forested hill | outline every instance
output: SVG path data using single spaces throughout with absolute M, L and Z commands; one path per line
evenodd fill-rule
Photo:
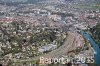
M 96 26 L 90 29 L 90 31 L 92 34 L 93 39 L 94 39 L 99 46 L 100 46 L 100 24 L 97 24 Z

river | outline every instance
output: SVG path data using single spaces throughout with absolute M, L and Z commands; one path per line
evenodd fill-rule
M 88 40 L 96 53 L 94 56 L 95 56 L 95 60 L 98 66 L 100 66 L 100 49 L 98 45 L 98 44 L 95 43 L 95 42 L 89 34 L 83 31 L 81 32 L 85 39 Z

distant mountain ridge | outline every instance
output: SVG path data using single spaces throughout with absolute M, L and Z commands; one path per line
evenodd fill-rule
M 20 2 L 24 3 L 22 2 L 29 3 L 34 3 L 43 2 L 41 1 L 48 2 L 46 1 L 51 2 L 56 2 L 54 3 L 58 2 L 62 2 L 60 1 L 66 2 L 70 1 L 71 2 L 88 2 L 86 3 L 91 2 L 100 2 L 100 0 L 0 0 L 0 2 L 12 3 L 13 2 Z
M 5 2 L 26 2 L 28 0 L 0 0 L 0 1 Z

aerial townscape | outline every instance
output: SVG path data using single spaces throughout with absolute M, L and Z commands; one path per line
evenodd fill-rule
M 100 0 L 0 0 L 0 66 L 100 66 Z

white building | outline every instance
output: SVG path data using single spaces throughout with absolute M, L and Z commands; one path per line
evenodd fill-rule
M 57 45 L 49 44 L 44 46 L 41 47 L 41 49 L 40 47 L 38 51 L 41 52 L 52 50 L 56 49 L 57 47 Z
M 80 24 L 75 24 L 74 27 L 84 30 L 87 29 L 87 26 Z
M 52 20 L 57 21 L 61 20 L 61 16 L 54 14 L 55 15 L 50 15 L 49 18 L 54 19 Z

